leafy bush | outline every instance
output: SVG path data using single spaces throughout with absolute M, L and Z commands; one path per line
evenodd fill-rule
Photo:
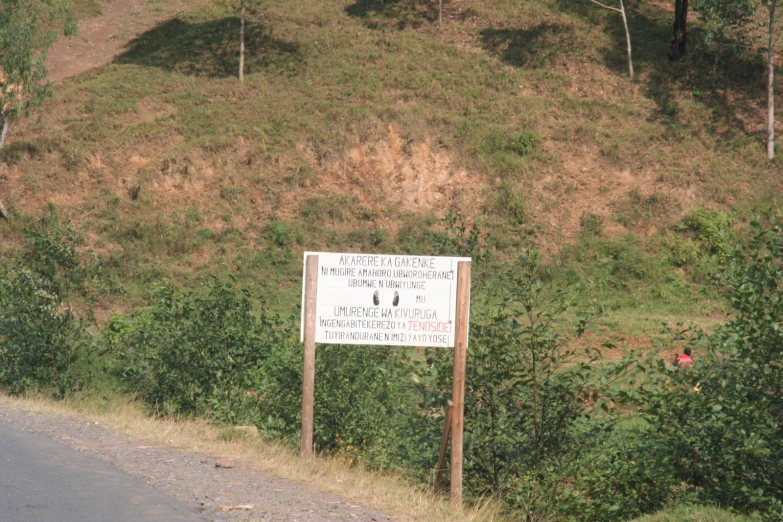
M 468 256 L 481 257 L 481 250 L 479 246 L 480 232 L 475 223 L 470 228 L 460 210 L 450 207 L 446 215 L 441 221 L 445 229 L 445 232 L 427 231 L 426 235 L 431 249 L 435 255 Z
M 738 515 L 709 506 L 697 506 L 682 505 L 672 507 L 655 514 L 642 517 L 634 520 L 634 522 L 743 522 L 758 522 L 761 518 L 754 516 L 750 517 Z
M 387 346 L 351 346 L 325 345 L 319 347 L 316 362 L 316 380 L 314 432 L 315 443 L 321 451 L 347 456 L 353 461 L 361 461 L 370 465 L 388 465 L 393 458 L 391 455 L 401 440 L 411 435 L 406 428 L 417 414 L 413 385 L 410 379 L 410 359 L 406 350 Z
M 81 385 L 88 376 L 84 364 L 88 359 L 90 342 L 86 331 L 91 322 L 90 317 L 80 318 L 67 301 L 73 290 L 80 288 L 85 274 L 75 250 L 78 237 L 68 222 L 60 219 L 54 208 L 50 207 L 42 219 L 26 232 L 27 242 L 24 257 L 6 271 L 0 273 L 0 387 L 13 394 L 34 390 L 52 392 L 58 396 L 63 396 Z
M 534 144 L 540 139 L 537 135 L 528 132 L 524 132 L 517 136 L 512 145 L 513 150 L 520 156 L 523 157 L 527 156 L 531 151 Z
M 153 308 L 135 313 L 130 317 L 117 317 L 107 325 L 103 340 L 108 350 L 118 357 L 119 372 L 130 388 L 162 414 L 210 414 L 221 421 L 263 425 L 264 404 L 269 383 L 266 361 L 274 354 L 290 348 L 295 355 L 295 347 L 291 343 L 293 323 L 254 308 L 249 295 L 221 282 L 213 281 L 192 291 L 177 291 L 168 283 L 157 285 Z M 292 419 L 273 411 L 271 419 L 290 424 Z
M 783 476 L 779 464 L 783 454 L 783 330 L 779 327 L 783 322 L 783 228 L 780 217 L 773 217 L 766 227 L 759 218 L 750 223 L 752 234 L 745 245 L 739 244 L 728 251 L 728 264 L 721 270 L 722 280 L 735 315 L 733 319 L 710 335 L 698 332 L 691 336 L 690 342 L 697 356 L 693 370 L 687 371 L 667 367 L 661 360 L 646 364 L 647 377 L 643 387 L 629 394 L 637 400 L 643 415 L 653 428 L 653 433 L 661 442 L 659 460 L 672 463 L 681 479 L 698 489 L 699 499 L 746 513 L 760 511 L 767 520 L 783 520 Z M 708 351 L 699 358 L 699 348 L 706 345 Z
M 495 214 L 506 217 L 509 221 L 515 225 L 525 225 L 529 220 L 529 211 L 526 197 L 524 192 L 516 187 L 508 183 L 503 183 L 498 189 L 496 195 L 490 203 L 485 204 L 485 211 L 489 213 Z
M 292 318 L 280 318 L 257 306 L 247 293 L 222 282 L 213 281 L 193 290 L 176 290 L 168 283 L 158 285 L 152 309 L 137 312 L 130 317 L 117 316 L 105 328 L 101 342 L 118 360 L 118 372 L 128 387 L 161 414 L 207 414 L 222 422 L 257 425 L 269 435 L 297 438 L 300 426 L 302 371 L 302 349 L 298 337 L 298 323 Z M 350 446 L 369 458 L 377 444 L 399 419 L 398 411 L 411 408 L 413 401 L 405 400 L 407 357 L 398 350 L 384 348 L 324 346 L 318 350 L 315 429 L 315 442 L 322 451 L 336 453 Z M 398 439 L 388 435 L 382 442 Z
M 268 223 L 265 227 L 263 236 L 270 241 L 277 247 L 286 247 L 291 245 L 291 237 L 292 236 L 290 228 L 283 222 L 276 218 Z
M 39 221 L 25 231 L 26 249 L 23 258 L 24 265 L 39 277 L 39 283 L 45 286 L 47 290 L 60 297 L 68 297 L 71 292 L 80 288 L 86 276 L 86 271 L 79 261 L 75 248 L 81 243 L 81 238 L 71 225 L 68 220 L 63 221 L 59 216 L 54 206 L 50 205 Z
M 700 242 L 706 252 L 710 254 L 717 255 L 723 259 L 727 258 L 731 252 L 731 246 L 727 237 L 727 233 L 733 224 L 733 220 L 731 216 L 722 211 L 718 210 L 714 211 L 705 209 L 698 209 L 689 213 L 683 220 L 682 229 L 689 231 L 694 234 L 696 239 Z
M 649 283 L 663 280 L 666 267 L 660 260 L 644 251 L 636 238 L 630 235 L 615 239 L 597 237 L 585 233 L 578 244 L 567 245 L 561 250 L 559 264 L 572 268 L 587 285 L 603 293 L 611 289 L 638 290 L 641 283 Z
M 583 212 L 579 219 L 579 223 L 581 231 L 581 234 L 587 237 L 600 237 L 603 233 L 603 217 L 593 213 L 587 213 Z
M 581 429 L 583 443 L 586 447 L 577 465 L 579 472 L 566 489 L 561 505 L 561 512 L 568 514 L 568 519 L 573 521 L 598 522 L 629 519 L 642 514 L 654 512 L 669 504 L 672 500 L 685 501 L 693 494 L 683 487 L 670 462 L 657 459 L 663 449 L 657 446 L 663 442 L 651 435 L 649 426 L 634 419 L 620 418 L 619 422 L 613 422 L 608 419 L 590 419 Z
M 50 291 L 51 282 L 42 278 L 26 267 L 18 266 L 9 274 L 0 277 L 0 387 L 13 395 L 33 390 L 50 391 L 61 397 L 81 385 L 85 376 L 75 369 L 84 356 L 89 345 L 85 330 L 91 321 L 79 318 L 70 306 L 62 302 L 58 296 Z
M 675 237 L 673 242 L 669 247 L 669 260 L 675 267 L 682 267 L 693 263 L 697 261 L 699 257 L 699 248 L 692 240 Z
M 571 304 L 571 294 L 546 283 L 547 277 L 535 256 L 522 260 L 519 272 L 508 270 L 503 274 L 503 283 L 488 291 L 484 299 L 473 299 L 471 315 L 471 334 L 467 365 L 465 411 L 465 488 L 472 496 L 495 495 L 505 499 L 510 508 L 520 511 L 525 520 L 536 521 L 550 520 L 558 511 L 564 490 L 563 485 L 578 476 L 578 463 L 585 445 L 581 442 L 586 435 L 576 429 L 587 413 L 586 402 L 593 389 L 591 364 L 598 355 L 593 351 L 576 348 L 571 342 L 585 332 L 591 317 L 581 315 L 567 328 L 570 334 L 563 334 L 565 315 Z M 450 394 L 452 354 L 436 350 L 430 354 L 438 368 L 436 407 Z

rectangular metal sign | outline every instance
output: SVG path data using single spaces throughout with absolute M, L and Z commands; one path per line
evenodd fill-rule
M 363 254 L 323 253 L 305 252 L 304 257 L 318 255 L 318 266 L 315 343 L 439 347 L 453 347 L 455 342 L 455 325 L 458 263 L 471 258 Z M 304 280 L 303 276 L 302 329 L 302 341 L 304 338 Z

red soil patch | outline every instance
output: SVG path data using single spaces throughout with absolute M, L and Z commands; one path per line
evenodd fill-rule
M 118 0 L 103 7 L 101 15 L 84 21 L 79 24 L 79 31 L 72 39 L 62 38 L 51 49 L 47 58 L 47 64 L 50 71 L 49 78 L 54 81 L 59 81 L 96 67 L 110 63 L 119 54 L 127 44 L 146 30 L 185 11 L 192 11 L 201 1 L 174 0 L 163 2 L 152 0 Z

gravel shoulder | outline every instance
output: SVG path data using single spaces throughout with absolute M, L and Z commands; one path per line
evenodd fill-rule
M 247 468 L 241 461 L 234 461 L 232 468 L 217 468 L 215 457 L 145 444 L 110 430 L 96 423 L 76 418 L 44 415 L 23 411 L 0 401 L 0 423 L 28 432 L 38 434 L 82 452 L 96 456 L 124 472 L 141 479 L 168 495 L 178 499 L 210 520 L 218 522 L 249 521 L 275 521 L 308 522 L 335 520 L 374 522 L 385 522 L 393 520 L 364 506 L 356 505 L 332 495 L 312 490 L 303 485 L 277 478 L 267 473 Z

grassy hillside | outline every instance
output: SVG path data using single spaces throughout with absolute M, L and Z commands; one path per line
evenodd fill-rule
M 64 81 L 40 115 L 15 125 L 0 164 L 0 190 L 15 219 L 0 225 L 0 256 L 16 253 L 23 231 L 49 203 L 72 219 L 94 266 L 92 305 L 100 315 L 146 303 L 149 284 L 164 277 L 183 283 L 217 274 L 282 292 L 284 304 L 298 299 L 302 249 L 447 253 L 443 233 L 478 226 L 482 248 L 496 259 L 512 258 L 531 246 L 542 250 L 564 280 L 614 309 L 606 327 L 631 339 L 655 335 L 661 321 L 694 320 L 707 325 L 724 314 L 704 284 L 694 254 L 700 247 L 698 232 L 682 222 L 696 208 L 720 209 L 742 224 L 750 208 L 771 203 L 779 189 L 778 162 L 766 162 L 761 135 L 763 64 L 749 55 L 722 61 L 700 44 L 699 24 L 692 32 L 691 54 L 679 63 L 665 60 L 671 16 L 668 5 L 650 2 L 635 3 L 630 19 L 638 80 L 632 84 L 626 76 L 622 29 L 616 16 L 580 2 L 446 1 L 443 25 L 436 24 L 435 2 L 359 0 L 269 1 L 248 28 L 247 81 L 239 84 L 236 12 L 224 2 L 197 7 L 139 35 L 113 63 Z M 82 1 L 82 12 L 94 12 L 100 4 Z M 443 217 L 459 215 L 462 219 L 444 224 Z

